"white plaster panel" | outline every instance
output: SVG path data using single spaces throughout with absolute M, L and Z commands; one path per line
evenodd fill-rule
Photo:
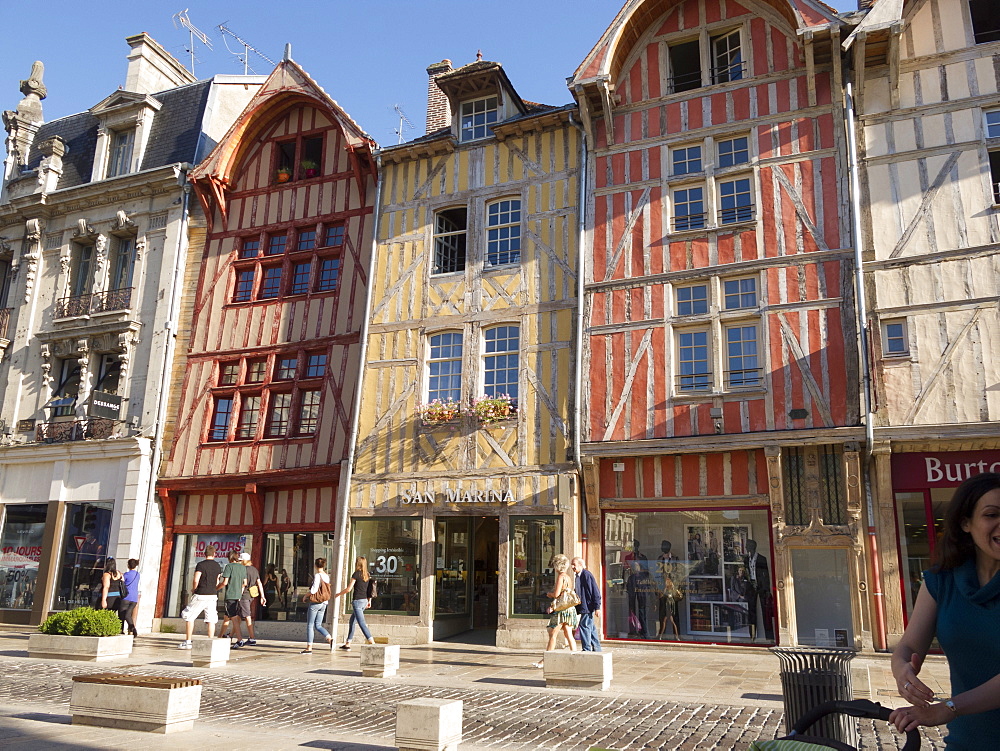
M 967 47 L 967 40 L 965 22 L 966 12 L 956 0 L 939 0 L 941 23 L 941 33 L 943 45 L 942 51 L 960 50 Z M 928 24 L 926 34 L 932 34 L 932 26 Z M 929 3 L 925 6 L 930 8 Z
M 984 95 L 994 94 L 998 92 L 997 84 L 997 79 L 994 70 L 993 61 L 991 57 L 983 56 L 975 60 L 975 65 L 976 73 L 979 89 L 979 94 Z
M 980 257 L 969 260 L 969 274 L 972 280 L 973 287 L 971 297 L 977 298 L 982 297 L 1000 296 L 1000 278 L 996 273 L 996 257 Z M 995 308 L 993 316 L 997 318 L 998 314 Z M 996 358 L 999 367 L 1000 365 L 1000 358 Z
M 877 304 L 880 309 L 904 306 L 907 302 L 903 284 L 903 272 L 896 268 L 877 273 Z
M 903 153 L 911 151 L 916 148 L 916 143 L 914 123 L 913 119 L 908 118 L 895 121 L 894 125 L 895 153 Z
M 864 109 L 866 114 L 872 114 L 884 112 L 889 110 L 891 106 L 889 83 L 888 77 L 881 77 L 868 79 L 865 81 L 864 98 Z
M 923 127 L 924 141 L 925 148 L 930 148 L 947 144 L 945 124 L 945 118 L 943 114 L 932 114 L 930 115 L 922 115 L 920 119 Z M 937 175 L 936 168 L 932 168 L 932 175 Z M 944 159 L 940 160 L 943 165 Z
M 900 73 L 898 88 L 900 106 L 904 108 L 916 106 L 914 80 L 914 73 Z
M 958 110 L 952 113 L 952 126 L 954 134 L 954 138 L 956 142 L 970 141 L 976 140 L 982 137 L 979 126 L 982 121 L 982 116 L 978 108 L 969 108 Z
M 872 228 L 874 247 L 877 258 L 882 259 L 888 256 L 895 244 L 901 231 L 898 225 L 897 208 L 893 202 L 888 164 L 882 164 L 871 167 L 867 172 L 872 205 L 871 209 L 873 217 Z
M 888 152 L 888 145 L 886 129 L 891 126 L 891 123 L 879 123 L 866 127 L 864 136 L 865 140 L 865 148 L 867 157 L 872 158 L 886 155 Z
M 52 479 L 52 465 L 48 463 L 14 464 L 9 463 L 3 466 L 0 483 L 0 496 L 5 503 L 30 502 L 44 502 L 58 499 L 50 497 L 50 486 Z
M 949 96 L 952 101 L 959 99 L 964 99 L 970 96 L 967 68 L 965 62 L 964 61 L 946 66 L 946 72 Z
M 940 50 L 936 49 L 933 32 L 933 21 L 930 8 L 930 2 L 924 4 L 911 16 L 909 27 L 912 35 L 913 49 L 913 56 L 918 57 L 933 54 Z
M 72 461 L 65 478 L 66 486 L 64 500 L 72 502 L 79 501 L 112 500 L 120 497 L 128 463 L 128 459 L 92 460 L 80 460 Z

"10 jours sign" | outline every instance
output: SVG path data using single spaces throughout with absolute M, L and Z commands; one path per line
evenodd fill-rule
M 482 504 L 512 504 L 516 502 L 509 489 L 491 489 L 461 490 L 452 487 L 448 487 L 442 490 L 431 490 L 421 491 L 416 488 L 404 489 L 399 496 L 401 504 L 471 503 Z

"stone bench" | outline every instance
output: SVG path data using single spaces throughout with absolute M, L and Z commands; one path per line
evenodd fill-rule
M 399 666 L 400 649 L 399 645 L 375 644 L 362 644 L 360 663 L 363 677 L 387 678 L 396 676 Z
M 85 725 L 161 733 L 170 733 L 193 729 L 194 722 L 199 715 L 202 688 L 200 680 L 105 673 L 101 674 L 74 676 L 70 708 L 72 724 Z
M 193 667 L 206 668 L 224 667 L 230 658 L 230 640 L 226 638 L 207 638 L 199 639 L 195 638 L 192 643 L 191 656 Z
M 459 700 L 421 698 L 397 703 L 395 741 L 398 751 L 457 751 L 462 739 L 462 722 L 463 702 Z
M 605 691 L 609 689 L 613 677 L 612 656 L 610 652 L 561 651 L 546 651 L 544 657 L 544 676 L 547 687 L 593 689 Z

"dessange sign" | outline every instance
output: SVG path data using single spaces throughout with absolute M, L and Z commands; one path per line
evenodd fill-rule
M 985 472 L 1000 472 L 1000 451 L 915 453 L 895 454 L 891 457 L 892 464 L 893 486 L 898 489 L 914 489 L 938 487 L 954 487 L 970 477 Z

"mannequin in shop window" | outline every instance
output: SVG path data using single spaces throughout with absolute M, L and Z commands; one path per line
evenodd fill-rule
M 757 552 L 757 541 L 748 539 L 747 544 L 748 555 L 743 556 L 743 564 L 746 569 L 749 580 L 746 585 L 746 600 L 748 604 L 749 631 L 751 640 L 755 640 L 757 635 L 757 611 L 759 603 L 764 628 L 765 640 L 774 642 L 771 589 L 768 562 L 765 556 Z

